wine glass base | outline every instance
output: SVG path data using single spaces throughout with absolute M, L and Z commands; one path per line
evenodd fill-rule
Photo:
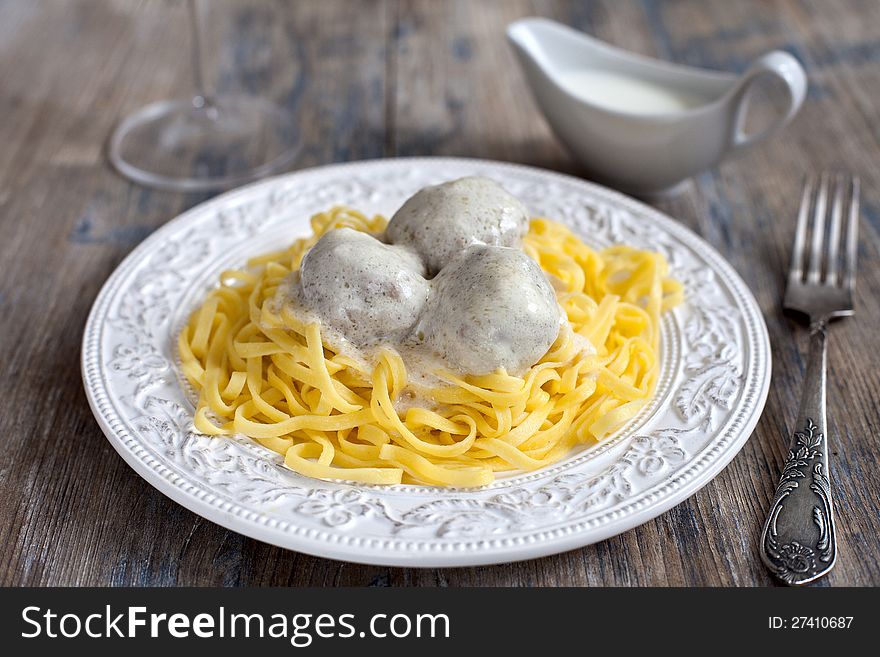
M 166 100 L 149 105 L 127 117 L 117 126 L 109 142 L 108 157 L 113 166 L 124 176 L 146 186 L 175 191 L 207 191 L 225 189 L 269 175 L 291 163 L 299 148 L 293 117 L 280 107 L 265 100 L 243 96 L 221 97 L 206 99 L 198 96 L 189 100 Z

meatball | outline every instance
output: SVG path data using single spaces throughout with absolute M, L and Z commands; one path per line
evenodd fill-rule
M 475 244 L 444 268 L 432 281 L 433 291 L 421 319 L 415 328 L 411 340 L 432 351 L 458 372 L 469 374 L 487 374 L 503 367 L 510 374 L 520 374 L 544 356 L 558 335 L 561 315 L 554 291 L 537 263 L 519 249 Z
M 430 284 L 424 277 L 424 266 L 418 256 L 408 248 L 384 244 L 371 235 L 348 228 L 339 228 L 326 233 L 303 257 L 296 293 L 299 302 L 318 317 L 324 324 L 339 332 L 345 339 L 358 346 L 367 346 L 387 342 L 396 343 L 403 339 L 417 320 L 426 302 Z
M 390 242 L 411 247 L 421 256 L 427 265 L 430 274 L 434 274 L 471 244 L 483 244 L 518 247 L 528 228 L 529 217 L 525 207 L 497 183 L 484 177 L 467 177 L 437 185 L 424 188 L 408 199 L 394 215 L 387 226 L 386 235 Z

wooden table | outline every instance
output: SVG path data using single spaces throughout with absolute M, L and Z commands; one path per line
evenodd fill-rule
M 208 196 L 151 191 L 128 183 L 108 169 L 102 148 L 116 121 L 150 101 L 191 93 L 185 5 L 179 0 L 142 2 L 6 0 L 0 4 L 0 428 L 0 583 L 11 585 L 518 585 L 766 585 L 772 582 L 758 558 L 757 537 L 783 461 L 787 433 L 796 411 L 806 334 L 783 316 L 779 304 L 803 174 L 826 166 L 849 169 L 863 178 L 863 216 L 856 318 L 834 326 L 830 343 L 829 417 L 840 536 L 839 563 L 822 585 L 880 585 L 880 265 L 880 165 L 880 3 L 873 1 L 623 2 L 528 0 L 482 2 L 313 0 L 294 3 L 210 0 L 206 24 L 216 83 L 224 90 L 254 91 L 283 103 L 297 117 L 304 141 L 294 169 L 343 160 L 410 155 L 459 155 L 508 160 L 574 173 L 578 172 L 538 114 L 502 35 L 505 23 L 525 15 L 551 16 L 625 48 L 680 62 L 738 71 L 757 55 L 780 46 L 801 59 L 812 78 L 809 97 L 796 121 L 781 135 L 695 179 L 683 195 L 657 205 L 703 236 L 725 255 L 754 291 L 767 320 L 774 356 L 774 380 L 764 415 L 751 439 L 730 465 L 698 494 L 653 521 L 602 543 L 549 558 L 494 567 L 422 570 L 359 566 L 288 552 L 222 529 L 172 502 L 136 476 L 105 440 L 86 403 L 79 372 L 79 347 L 86 314 L 105 279 L 136 244 L 163 223 Z

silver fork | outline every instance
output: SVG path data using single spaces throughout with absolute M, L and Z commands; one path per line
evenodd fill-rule
M 799 312 L 809 318 L 810 338 L 807 367 L 796 427 L 773 502 L 762 532 L 761 553 L 763 561 L 778 578 L 791 585 L 805 584 L 825 574 L 833 567 L 837 555 L 836 536 L 829 473 L 826 421 L 826 332 L 828 323 L 835 318 L 852 315 L 857 253 L 859 204 L 859 181 L 840 175 L 823 174 L 818 180 L 810 178 L 803 191 L 784 302 L 785 309 Z M 845 240 L 844 249 L 840 249 L 842 234 Z

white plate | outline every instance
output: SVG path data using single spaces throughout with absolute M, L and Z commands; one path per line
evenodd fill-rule
M 97 298 L 86 325 L 81 365 L 87 395 L 97 420 L 115 449 L 150 484 L 187 508 L 227 528 L 266 542 L 314 555 L 367 563 L 407 566 L 456 566 L 498 563 L 557 553 L 610 537 L 652 519 L 694 493 L 719 473 L 749 438 L 766 400 L 771 368 L 767 331 L 757 305 L 744 283 L 714 249 L 678 223 L 629 198 L 578 179 L 522 166 L 466 159 L 400 159 L 327 166 L 270 179 L 215 198 L 183 214 L 147 238 L 114 272 Z M 309 215 L 340 203 L 389 216 L 411 193 L 426 185 L 473 173 L 493 177 L 524 202 L 533 213 L 564 221 L 592 246 L 621 243 L 660 250 L 670 262 L 672 274 L 685 284 L 686 301 L 664 319 L 662 330 L 662 375 L 654 402 L 617 435 L 543 470 L 503 477 L 485 489 L 466 491 L 408 486 L 382 487 L 323 482 L 296 474 L 281 466 L 281 457 L 246 439 L 207 438 L 192 432 L 193 405 L 179 383 L 175 338 L 187 316 L 215 283 L 219 272 L 309 232 Z

